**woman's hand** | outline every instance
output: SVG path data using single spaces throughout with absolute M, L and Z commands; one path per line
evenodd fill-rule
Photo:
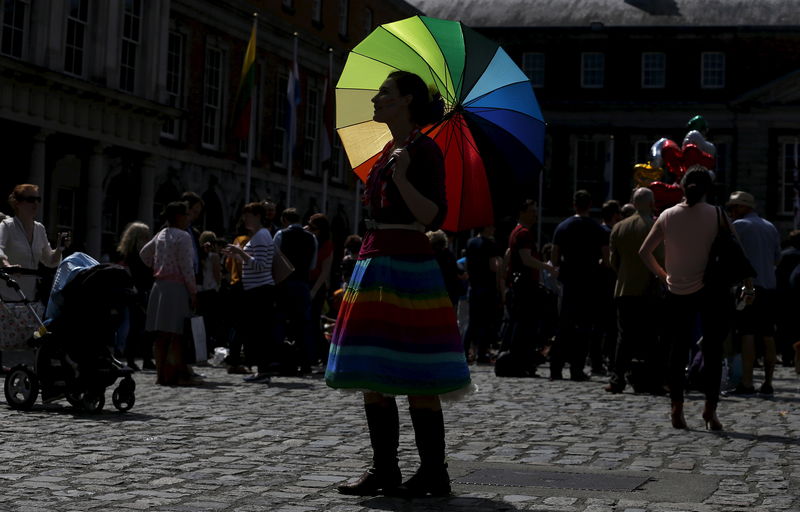
M 223 254 L 233 257 L 241 261 L 246 261 L 250 259 L 249 255 L 240 247 L 236 245 L 232 244 L 228 244 L 222 251 Z
M 392 155 L 395 159 L 394 169 L 392 175 L 392 177 L 396 184 L 399 182 L 407 182 L 407 171 L 410 164 L 410 156 L 406 148 L 400 148 L 393 151 Z

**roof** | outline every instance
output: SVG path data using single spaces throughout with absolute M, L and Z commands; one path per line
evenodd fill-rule
M 598 24 L 610 27 L 688 27 L 800 27 L 800 11 L 795 0 L 456 0 L 408 0 L 428 16 L 461 21 L 467 25 L 475 27 L 587 27 Z

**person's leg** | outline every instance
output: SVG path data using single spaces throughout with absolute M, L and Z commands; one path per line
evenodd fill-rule
M 690 340 L 696 314 L 691 305 L 691 296 L 679 296 L 668 292 L 665 306 L 669 320 L 667 324 L 666 335 L 669 348 L 669 359 L 667 373 L 667 379 L 670 390 L 671 407 L 671 417 L 673 428 L 687 428 L 683 413 L 685 378 L 685 370 L 688 359 Z
M 611 369 L 609 383 L 605 388 L 606 391 L 614 393 L 623 391 L 626 385 L 625 378 L 625 374 L 630 363 L 631 357 L 630 343 L 634 340 L 630 339 L 632 333 L 628 330 L 634 326 L 630 322 L 635 322 L 636 318 L 632 318 L 632 309 L 634 305 L 633 301 L 641 299 L 639 298 L 625 297 L 616 297 L 618 329 L 617 327 L 617 344 Z
M 719 398 L 722 370 L 723 344 L 732 327 L 731 321 L 733 310 L 730 298 L 727 294 L 714 295 L 709 293 L 699 293 L 697 299 L 697 309 L 700 311 L 703 335 L 701 347 L 703 355 L 703 366 L 701 376 L 706 400 L 702 416 L 706 423 L 706 428 L 710 430 L 722 430 L 722 426 L 716 414 Z
M 753 370 L 755 358 L 755 336 L 752 334 L 743 334 L 740 336 L 741 344 L 742 365 L 741 388 L 743 390 L 753 390 Z
M 337 488 L 341 494 L 368 496 L 390 491 L 400 486 L 402 479 L 398 463 L 397 454 L 399 443 L 399 420 L 396 400 L 392 397 L 388 397 L 372 392 L 366 392 L 364 396 L 364 404 L 373 455 L 373 466 L 368 470 L 355 482 L 341 485 Z
M 775 368 L 777 361 L 777 355 L 775 338 L 771 336 L 764 336 L 763 339 L 765 356 L 764 354 L 764 380 L 763 384 L 768 384 L 771 388 Z
M 398 493 L 407 497 L 442 496 L 449 495 L 451 491 L 450 480 L 445 459 L 445 434 L 443 414 L 439 397 L 434 395 L 426 396 L 409 396 L 409 409 L 420 459 L 420 466 L 415 475 L 405 482 L 397 489 Z

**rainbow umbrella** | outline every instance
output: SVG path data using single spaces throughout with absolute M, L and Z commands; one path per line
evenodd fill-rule
M 441 121 L 424 130 L 442 149 L 445 159 L 448 212 L 443 228 L 450 231 L 459 231 L 493 223 L 493 210 L 489 182 L 532 183 L 543 161 L 544 121 L 532 87 L 527 77 L 498 44 L 457 22 L 421 16 L 414 17 L 379 26 L 350 52 L 336 88 L 336 127 L 353 169 L 363 181 L 391 136 L 387 126 L 373 121 L 373 106 L 371 100 L 389 73 L 396 70 L 413 72 L 439 91 L 445 103 L 445 115 Z M 487 176 L 487 166 L 495 175 Z

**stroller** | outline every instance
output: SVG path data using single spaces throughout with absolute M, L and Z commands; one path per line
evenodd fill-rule
M 6 400 L 10 407 L 24 410 L 32 408 L 41 389 L 42 402 L 47 403 L 64 397 L 74 408 L 93 413 L 101 411 L 105 404 L 105 389 L 122 379 L 112 395 L 113 405 L 120 411 L 128 411 L 135 403 L 135 383 L 132 377 L 133 371 L 114 358 L 112 349 L 115 333 L 121 322 L 121 314 L 132 302 L 136 294 L 131 276 L 123 267 L 107 264 L 99 264 L 85 254 L 77 253 L 65 259 L 59 266 L 47 311 L 48 321 L 42 322 L 29 303 L 28 308 L 41 326 L 27 344 L 34 349 L 33 367 L 22 364 L 13 367 L 6 377 L 4 388 Z M 0 269 L 0 278 L 26 300 L 19 286 L 9 274 Z

